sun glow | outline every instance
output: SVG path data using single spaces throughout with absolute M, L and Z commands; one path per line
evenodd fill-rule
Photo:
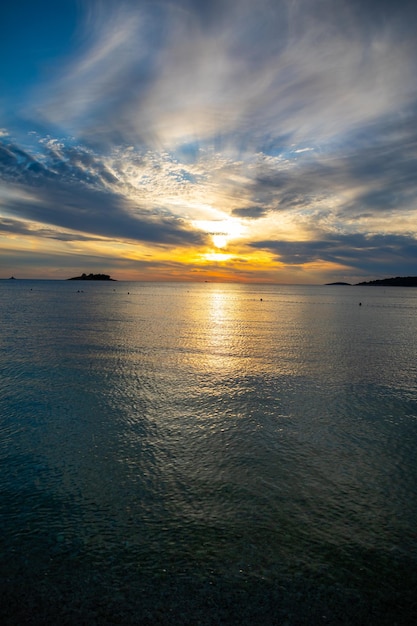
M 246 229 L 240 220 L 236 218 L 229 217 L 225 219 L 199 220 L 194 222 L 194 225 L 198 228 L 204 231 L 211 236 L 213 244 L 216 248 L 225 248 L 230 241 L 238 239 L 245 234 Z M 224 256 L 231 256 L 229 255 L 221 255 Z

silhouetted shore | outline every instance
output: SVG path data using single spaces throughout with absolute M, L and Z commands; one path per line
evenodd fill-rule
M 417 276 L 410 276 L 408 277 L 401 277 L 389 278 L 358 283 L 359 286 L 365 285 L 374 286 L 389 286 L 412 287 L 417 287 Z
M 408 277 L 400 277 L 380 279 L 376 280 L 357 283 L 353 286 L 389 286 L 412 287 L 417 287 L 417 276 L 410 276 Z M 326 286 L 343 286 L 352 286 L 352 283 L 342 282 L 334 282 L 332 283 L 327 283 Z

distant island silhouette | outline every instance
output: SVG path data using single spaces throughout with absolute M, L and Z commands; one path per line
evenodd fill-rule
M 326 286 L 340 285 L 345 286 L 351 286 L 351 283 L 343 282 L 333 282 L 331 283 L 327 283 Z
M 110 275 L 104 274 L 95 274 L 91 273 L 87 275 L 87 274 L 83 273 L 81 276 L 73 277 L 66 280 L 85 280 L 106 281 L 115 281 L 115 279 L 111 278 Z
M 357 283 L 358 286 L 366 285 L 367 286 L 390 286 L 413 287 L 417 287 L 417 276 L 410 276 L 406 277 L 401 277 L 389 278 L 364 282 Z

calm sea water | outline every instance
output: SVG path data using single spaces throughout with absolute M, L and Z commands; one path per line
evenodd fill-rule
M 0 575 L 0 617 L 3 624 L 177 624 L 181 625 L 412 624 L 417 614 L 417 289 L 372 287 L 323 287 L 197 284 L 102 283 L 0 280 Z

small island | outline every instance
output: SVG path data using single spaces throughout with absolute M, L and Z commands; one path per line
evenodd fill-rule
M 351 283 L 345 282 L 333 282 L 331 283 L 327 283 L 326 286 L 338 286 L 336 285 L 343 286 L 351 286 Z
M 81 276 L 73 277 L 66 280 L 84 280 L 105 281 L 115 281 L 115 279 L 111 278 L 110 275 L 104 274 L 95 274 L 91 273 L 87 275 L 87 274 L 83 273 Z

